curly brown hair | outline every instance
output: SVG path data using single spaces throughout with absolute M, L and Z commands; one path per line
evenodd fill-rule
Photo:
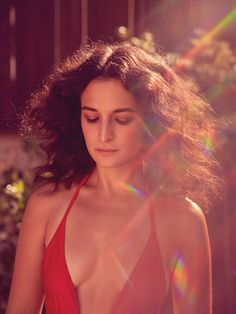
M 95 167 L 95 163 L 90 156 L 86 147 L 81 127 L 80 116 L 80 98 L 81 94 L 90 81 L 96 78 L 115 78 L 120 80 L 125 88 L 134 96 L 143 113 L 143 118 L 147 127 L 152 142 L 146 155 L 154 172 L 150 171 L 151 175 L 155 174 L 158 178 L 160 187 L 180 193 L 196 202 L 207 209 L 212 199 L 216 194 L 219 181 L 217 172 L 219 167 L 212 151 L 206 149 L 205 143 L 209 134 L 214 128 L 214 116 L 210 105 L 197 95 L 193 93 L 187 83 L 180 77 L 164 62 L 164 58 L 158 54 L 150 55 L 139 48 L 120 44 L 107 44 L 99 42 L 83 46 L 54 69 L 43 82 L 42 87 L 31 96 L 21 120 L 21 128 L 26 135 L 36 138 L 42 151 L 46 154 L 46 160 L 44 164 L 37 168 L 35 182 L 52 182 L 56 184 L 62 183 L 69 187 Z

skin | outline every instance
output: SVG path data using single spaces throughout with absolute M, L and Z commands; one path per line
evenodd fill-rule
M 149 217 L 144 210 L 148 198 L 152 195 L 155 212 L 155 220 L 164 267 L 166 284 L 165 291 L 171 290 L 175 313 L 203 314 L 211 313 L 211 266 L 209 241 L 205 219 L 200 208 L 188 200 L 168 196 L 164 194 L 155 195 L 155 186 L 148 182 L 149 188 L 144 191 L 145 197 L 141 198 L 127 191 L 124 183 L 128 183 L 142 191 L 146 181 L 140 162 L 145 145 L 145 134 L 141 114 L 134 98 L 122 85 L 120 81 L 113 79 L 98 79 L 90 82 L 81 96 L 81 120 L 82 128 L 88 150 L 97 165 L 86 183 L 81 189 L 77 200 L 74 204 L 67 218 L 65 244 L 65 253 L 67 265 L 74 285 L 79 287 L 81 313 L 94 314 L 99 305 L 100 313 L 109 313 L 115 298 L 126 282 L 117 261 L 129 276 L 145 246 L 150 230 Z M 50 193 L 52 186 L 46 185 L 31 195 L 25 212 L 18 245 L 11 291 L 8 305 L 7 314 L 40 313 L 44 299 L 40 271 L 42 255 L 62 218 L 76 187 L 74 184 L 68 191 L 61 186 L 57 192 Z M 109 297 L 101 304 L 104 294 L 109 288 Z M 100 149 L 110 149 L 113 151 L 105 152 Z

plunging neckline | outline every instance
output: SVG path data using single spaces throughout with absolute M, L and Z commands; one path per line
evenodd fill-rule
M 152 230 L 150 230 L 148 238 L 140 255 L 128 277 L 128 278 L 123 285 L 122 289 L 121 290 L 115 298 L 115 302 L 113 304 L 111 314 L 113 313 L 113 310 L 118 302 L 120 297 L 124 294 L 125 290 L 129 287 L 129 283 L 132 282 L 132 278 L 138 267 L 145 255 L 145 253 L 147 249 L 150 244 L 152 232 Z M 80 285 L 76 286 L 74 284 L 72 280 L 66 260 L 65 253 L 65 234 L 66 220 L 65 220 L 63 228 L 64 240 L 63 246 L 64 250 L 63 259 L 68 278 L 70 282 L 71 287 L 74 291 L 76 299 L 77 297 L 78 303 L 78 313 L 80 313 L 80 303 L 78 298 L 80 287 Z M 133 288 L 131 287 L 130 287 L 131 289 Z
M 154 219 L 153 213 L 152 202 L 148 208 L 150 219 L 150 230 L 145 244 L 135 264 L 128 277 L 124 283 L 121 289 L 115 298 L 112 306 L 110 314 L 115 314 L 120 311 L 116 312 L 118 308 L 122 302 L 122 296 L 128 295 L 132 296 L 134 293 L 133 285 L 129 284 L 132 283 L 137 284 L 137 280 L 135 280 L 135 275 L 143 272 L 142 262 L 145 264 L 150 257 L 148 255 L 149 252 L 156 252 L 155 255 L 152 255 L 152 259 L 158 262 L 154 262 L 159 264 L 162 269 L 161 274 L 160 281 L 163 287 L 163 291 L 165 291 L 165 281 L 164 276 L 163 265 L 160 254 L 159 244 L 156 235 Z M 72 280 L 67 263 L 66 258 L 65 251 L 65 247 L 66 225 L 67 217 L 71 209 L 73 204 L 79 193 L 81 187 L 88 179 L 89 175 L 87 175 L 78 186 L 62 219 L 54 235 L 48 244 L 45 250 L 44 259 L 45 261 L 47 259 L 52 250 L 53 252 L 55 245 L 61 258 L 61 262 L 64 264 L 60 266 L 62 273 L 64 267 L 64 275 L 67 279 L 68 288 L 73 295 L 72 299 L 76 302 L 76 308 L 73 313 L 81 314 L 80 311 L 80 304 L 81 304 L 79 295 L 80 293 L 80 285 L 75 286 Z M 61 241 L 61 249 L 56 244 Z M 152 266 L 154 273 L 155 271 L 154 265 Z
M 113 304 L 111 314 L 113 313 L 113 309 L 114 309 L 119 300 L 119 299 L 129 287 L 132 289 L 130 282 L 132 282 L 132 277 L 133 277 L 136 270 L 141 263 L 143 258 L 144 258 L 146 250 L 147 250 L 153 235 L 155 240 L 155 232 L 152 227 L 152 223 L 150 223 L 150 230 L 145 244 L 141 251 L 139 257 L 135 263 L 127 279 L 123 285 L 117 296 L 115 297 L 115 301 Z M 75 199 L 77 200 L 80 189 L 80 187 L 78 193 L 77 191 L 75 192 L 76 196 L 73 201 L 69 206 L 69 210 L 67 210 L 62 220 L 62 226 L 58 226 L 63 228 L 63 260 L 67 274 L 70 284 L 74 291 L 76 297 L 78 301 L 78 307 L 80 310 L 80 304 L 78 296 L 80 291 L 80 285 L 74 285 L 69 269 L 66 259 L 65 249 L 66 229 L 67 218 L 72 207 Z M 149 206 L 151 206 L 150 203 Z M 150 209 L 147 210 L 150 211 Z

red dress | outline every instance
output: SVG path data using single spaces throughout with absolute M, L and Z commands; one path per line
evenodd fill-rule
M 159 314 L 166 295 L 166 291 L 163 266 L 155 226 L 153 214 L 153 209 L 151 206 L 150 213 L 151 231 L 147 242 L 141 256 L 138 261 L 122 290 L 117 297 L 111 310 L 110 314 Z M 73 284 L 66 264 L 64 248 L 65 244 L 65 228 L 67 216 L 74 202 L 78 195 L 81 186 L 84 184 L 88 177 L 87 175 L 79 184 L 61 221 L 53 237 L 45 250 L 42 263 L 42 277 L 45 294 L 46 314 L 80 314 L 80 303 L 77 296 L 77 291 Z

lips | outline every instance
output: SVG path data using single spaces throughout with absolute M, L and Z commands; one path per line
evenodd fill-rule
M 115 149 L 102 148 L 96 148 L 95 150 L 99 152 L 102 152 L 107 153 L 105 152 L 109 153 L 118 151 Z

